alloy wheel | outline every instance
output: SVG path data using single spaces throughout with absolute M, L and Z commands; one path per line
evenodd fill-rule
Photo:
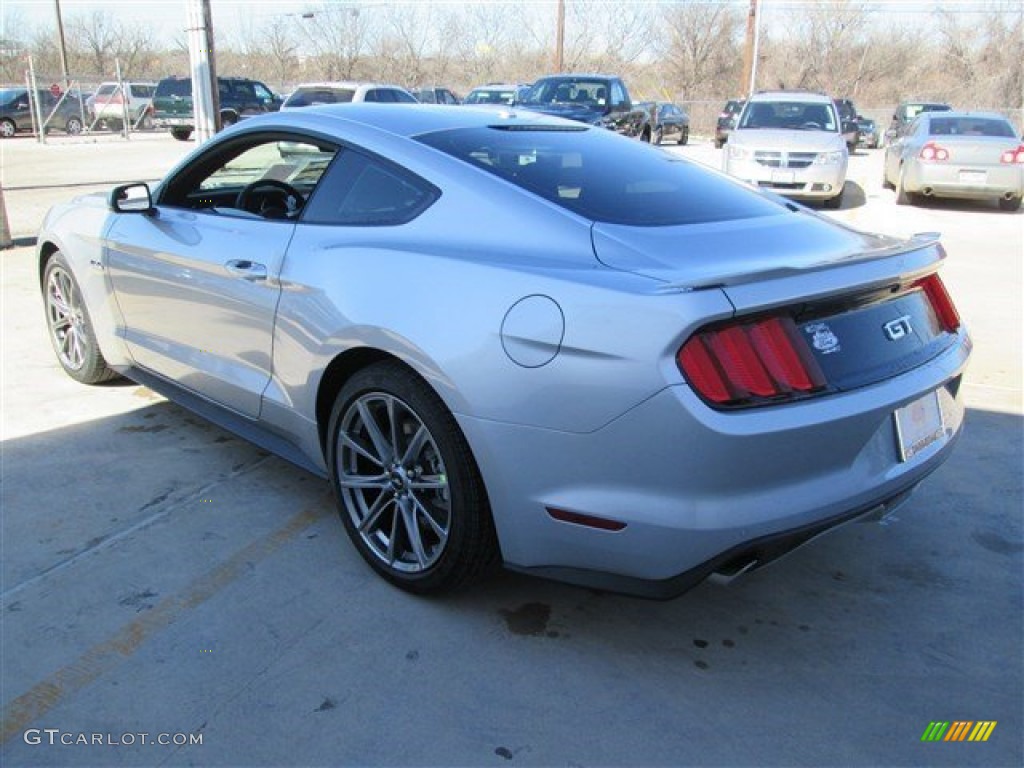
M 70 370 L 79 370 L 85 365 L 87 344 L 85 325 L 86 321 L 80 298 L 69 273 L 57 266 L 50 273 L 46 290 L 47 317 L 55 348 L 63 365 Z
M 337 433 L 336 460 L 337 483 L 345 510 L 355 530 L 374 557 L 389 568 L 408 574 L 423 573 L 436 564 L 443 554 L 449 539 L 452 517 L 452 504 L 445 465 L 435 439 L 418 414 L 401 399 L 385 392 L 370 392 L 357 397 L 346 408 Z

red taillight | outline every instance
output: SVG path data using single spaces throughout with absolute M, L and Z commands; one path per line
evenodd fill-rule
M 959 314 L 943 283 L 937 274 L 933 274 L 914 284 L 924 291 L 941 325 L 945 331 L 954 332 L 960 327 L 961 323 Z
M 930 161 L 943 161 L 948 160 L 950 156 L 948 150 L 933 141 L 928 141 L 922 148 L 919 154 L 919 159 Z
M 737 324 L 697 333 L 684 344 L 677 355 L 677 364 L 696 391 L 706 399 L 718 404 L 734 404 L 755 398 L 776 399 L 821 389 L 825 383 L 824 376 L 789 318 L 774 317 L 743 324 Z
M 1000 160 L 1003 163 L 1011 164 L 1016 163 L 1024 163 L 1024 143 L 1015 149 L 1009 149 L 1002 153 Z

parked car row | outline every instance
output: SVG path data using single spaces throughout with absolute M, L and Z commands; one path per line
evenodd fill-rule
M 84 95 L 73 91 L 58 95 L 49 89 L 37 89 L 38 105 L 46 130 L 60 130 L 72 135 L 78 134 L 83 130 L 86 111 L 84 107 Z M 35 129 L 33 115 L 35 107 L 30 104 L 30 90 L 24 87 L 0 88 L 0 137 L 5 138 L 13 137 L 19 132 L 31 131 Z

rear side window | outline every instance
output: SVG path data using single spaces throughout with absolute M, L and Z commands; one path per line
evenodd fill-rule
M 133 85 L 130 86 L 132 97 L 139 98 L 152 98 L 154 91 L 154 87 L 150 85 Z
M 394 103 L 418 103 L 416 99 L 411 95 L 403 91 L 395 89 L 391 91 Z
M 308 223 L 354 226 L 391 226 L 407 223 L 424 211 L 439 195 L 438 190 L 420 178 L 390 163 L 353 151 L 346 151 L 331 167 L 323 182 L 305 206 L 302 219 Z
M 930 135 L 981 136 L 1008 138 L 1014 138 L 1015 134 L 1010 124 L 1004 120 L 970 117 L 931 117 L 930 122 Z
M 420 135 L 418 140 L 487 173 L 492 174 L 593 221 L 640 226 L 680 225 L 737 220 L 779 214 L 785 210 L 779 204 L 679 157 L 601 129 L 522 125 L 460 129 Z

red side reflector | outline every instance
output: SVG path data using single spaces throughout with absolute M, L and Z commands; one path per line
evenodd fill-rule
M 959 314 L 943 283 L 937 274 L 933 274 L 915 283 L 917 286 L 923 289 L 944 330 L 954 332 L 961 326 L 961 320 Z
M 545 509 L 552 518 L 560 521 L 608 531 L 618 531 L 622 530 L 626 527 L 626 523 L 620 521 L 603 518 L 552 508 Z

